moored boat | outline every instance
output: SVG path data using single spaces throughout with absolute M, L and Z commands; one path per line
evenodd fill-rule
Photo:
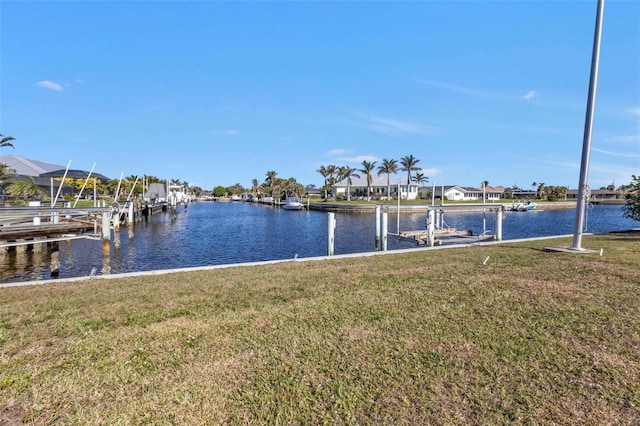
M 303 205 L 298 197 L 288 197 L 285 204 L 283 205 L 283 209 L 290 210 L 301 210 L 303 207 Z

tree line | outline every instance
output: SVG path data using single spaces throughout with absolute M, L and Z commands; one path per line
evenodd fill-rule
M 333 189 L 336 184 L 342 182 L 346 183 L 346 187 L 347 200 L 350 201 L 351 193 L 352 178 L 365 176 L 367 184 L 367 199 L 371 200 L 371 185 L 373 181 L 373 173 L 376 171 L 378 176 L 385 174 L 387 175 L 387 194 L 390 195 L 390 177 L 399 171 L 403 171 L 407 173 L 407 186 L 412 182 L 419 185 L 428 182 L 429 178 L 418 172 L 421 168 L 416 165 L 421 161 L 412 155 L 407 155 L 399 161 L 394 159 L 383 159 L 381 164 L 377 165 L 377 161 L 372 161 L 362 160 L 360 169 L 353 168 L 348 166 L 338 166 L 334 165 L 322 166 L 316 171 L 324 178 L 324 184 L 322 188 L 324 192 L 324 200 L 328 199 L 328 194 L 333 193 Z M 412 172 L 416 172 L 413 177 Z

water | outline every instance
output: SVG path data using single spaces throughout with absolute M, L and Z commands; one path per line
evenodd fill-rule
M 100 240 L 78 240 L 60 243 L 60 277 L 72 277 L 96 275 L 108 268 L 112 274 L 118 273 L 259 261 L 323 256 L 327 254 L 327 213 L 313 211 L 289 211 L 248 203 L 194 203 L 184 212 L 180 206 L 176 220 L 172 222 L 169 214 L 157 214 L 132 227 L 122 227 L 119 234 L 122 247 L 116 250 L 112 245 L 111 256 L 107 263 L 103 260 Z M 575 217 L 575 209 L 563 210 L 545 210 L 519 213 L 509 212 L 503 222 L 503 239 L 572 234 Z M 375 242 L 375 214 L 344 214 L 336 213 L 335 254 L 341 254 L 373 251 Z M 19 282 L 51 278 L 49 268 L 50 253 L 45 249 L 41 253 L 33 252 L 0 254 L 0 282 Z M 623 217 L 620 206 L 594 206 L 587 211 L 586 232 L 604 232 L 624 230 L 638 227 L 640 223 Z M 488 230 L 495 230 L 494 213 L 446 213 L 445 218 L 446 225 L 459 229 L 471 229 L 475 236 L 483 232 L 483 217 Z M 400 218 L 400 230 L 425 229 L 425 214 L 403 214 Z M 389 236 L 388 250 L 417 247 L 414 243 Z M 395 215 L 389 214 L 389 232 L 395 232 L 397 220 Z

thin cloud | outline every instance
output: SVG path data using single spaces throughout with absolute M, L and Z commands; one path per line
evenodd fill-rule
M 629 108 L 626 112 L 630 115 L 636 118 L 639 118 L 640 120 L 640 107 L 636 107 L 632 108 Z
M 233 136 L 239 133 L 237 130 L 233 129 L 228 129 L 230 130 L 218 131 L 213 131 L 209 132 L 213 135 L 218 136 Z
M 417 123 L 393 118 L 387 118 L 373 115 L 369 115 L 356 113 L 354 115 L 360 119 L 359 121 L 352 121 L 351 124 L 360 127 L 371 130 L 372 131 L 390 136 L 400 136 L 405 134 L 431 135 L 437 132 L 434 128 Z
M 414 78 L 413 80 L 419 83 L 448 90 L 457 93 L 468 96 L 486 98 L 501 98 L 498 94 L 494 92 L 486 90 L 467 87 L 448 83 L 444 82 L 440 82 L 431 80 L 423 80 Z
M 64 91 L 63 86 L 57 83 L 48 80 L 44 80 L 36 83 L 35 84 L 36 86 L 47 89 L 57 91 Z
M 338 158 L 335 160 L 340 161 L 347 163 L 356 163 L 360 164 L 364 161 L 374 162 L 375 161 L 379 161 L 381 160 L 377 157 L 372 155 L 358 155 L 360 156 L 350 157 L 344 157 Z
M 640 154 L 635 154 L 623 153 L 608 151 L 596 148 L 592 148 L 593 151 L 613 156 L 629 158 L 640 158 Z
M 609 143 L 620 145 L 632 145 L 640 143 L 640 134 L 636 134 L 632 135 L 625 135 L 609 136 L 605 136 L 604 140 Z
M 441 170 L 436 168 L 428 168 L 426 169 L 421 169 L 420 173 L 422 173 L 431 180 L 434 177 L 441 173 Z
M 343 156 L 351 152 L 353 152 L 352 151 L 345 149 L 333 149 L 329 151 L 324 155 L 331 157 L 342 156 Z
M 529 91 L 528 93 L 520 97 L 520 98 L 528 101 L 535 97 L 536 95 L 535 91 Z

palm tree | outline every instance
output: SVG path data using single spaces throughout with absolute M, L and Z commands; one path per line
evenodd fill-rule
M 8 165 L 3 163 L 0 163 L 0 186 L 4 185 L 8 180 L 12 178 L 15 173 L 15 170 L 11 169 L 10 169 Z
M 538 184 L 537 193 L 539 195 L 537 195 L 539 199 L 543 199 L 542 198 L 546 189 L 546 187 L 545 183 L 540 183 Z
M 374 170 L 376 163 L 376 161 L 370 162 L 365 160 L 360 164 L 362 164 L 362 168 L 357 171 L 364 173 L 366 177 L 367 183 L 367 200 L 370 201 L 370 193 L 371 193 L 370 189 L 372 181 L 372 171 Z
M 1 198 L 0 207 L 4 206 L 5 198 L 5 189 L 4 191 L 5 186 L 11 179 L 15 173 L 15 170 L 9 168 L 8 164 L 0 163 L 0 194 Z
M 0 147 L 5 147 L 5 146 L 14 148 L 13 144 L 11 143 L 9 142 L 16 139 L 15 138 L 10 136 L 5 136 L 1 134 L 0 135 Z
M 352 183 L 352 177 L 361 177 L 355 173 L 356 169 L 348 166 L 338 168 L 338 181 L 346 180 L 347 186 L 347 201 L 350 201 L 350 187 Z
M 256 196 L 257 198 L 259 192 L 260 184 L 258 180 L 258 179 L 253 178 L 255 179 L 252 179 L 251 187 L 251 191 L 255 198 Z
M 556 191 L 559 199 L 560 198 L 564 198 L 566 201 L 567 191 L 568 193 L 568 188 L 564 186 L 558 186 L 556 189 Z
M 21 180 L 15 181 L 7 188 L 9 193 L 15 196 L 20 197 L 24 197 L 29 200 L 38 195 L 43 196 L 47 196 L 47 190 L 38 186 L 34 181 L 33 177 L 28 176 L 26 181 Z
M 408 176 L 407 181 L 407 185 L 410 185 L 411 181 L 411 172 L 414 171 L 420 170 L 420 168 L 416 166 L 420 160 L 413 157 L 413 155 L 409 155 L 402 158 L 400 162 L 402 166 L 401 170 L 407 172 Z
M 266 172 L 266 178 L 265 183 L 269 186 L 271 186 L 275 184 L 276 177 L 278 173 L 272 170 L 271 170 Z
M 397 160 L 393 159 L 389 160 L 387 159 L 383 159 L 382 164 L 378 168 L 378 176 L 382 174 L 387 174 L 387 200 L 389 200 L 391 195 L 390 190 L 390 174 L 394 174 L 398 172 Z
M 428 177 L 424 176 L 424 174 L 422 173 L 416 173 L 415 177 L 413 177 L 413 181 L 419 186 L 424 183 L 427 183 L 429 179 Z
M 327 199 L 327 195 L 328 197 L 327 190 L 327 180 L 330 175 L 329 170 L 323 165 L 316 171 L 322 175 L 324 179 L 324 191 L 325 193 L 324 198 L 326 202 Z

